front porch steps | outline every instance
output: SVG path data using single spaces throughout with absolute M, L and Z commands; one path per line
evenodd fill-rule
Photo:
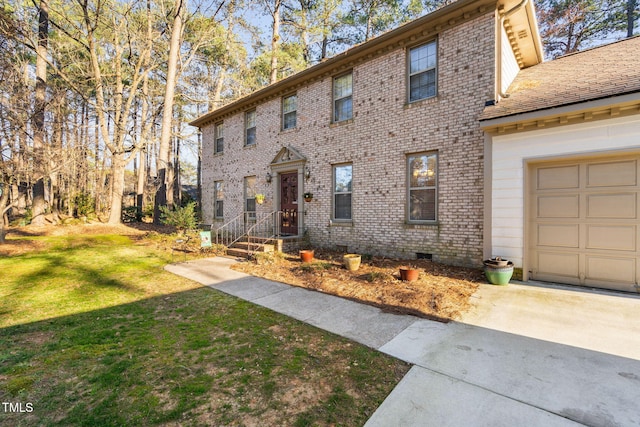
M 226 250 L 227 255 L 237 257 L 248 259 L 256 252 L 282 252 L 282 239 L 272 239 L 252 238 L 252 242 L 250 244 L 244 237 L 244 239 L 234 243 Z

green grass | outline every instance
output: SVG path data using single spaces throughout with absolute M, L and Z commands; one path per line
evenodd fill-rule
M 171 256 L 120 236 L 73 236 L 44 238 L 46 251 L 0 259 L 0 402 L 32 403 L 32 413 L 0 413 L 0 425 L 33 426 L 259 425 L 326 426 L 358 426 L 364 423 L 409 368 L 406 364 L 294 320 L 165 272 L 162 268 Z

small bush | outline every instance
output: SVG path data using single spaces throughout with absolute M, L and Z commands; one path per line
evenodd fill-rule
M 95 200 L 90 194 L 82 192 L 76 195 L 74 198 L 75 211 L 76 217 L 86 217 L 94 213 Z
M 142 214 L 140 208 L 135 206 L 131 206 L 129 207 L 123 208 L 122 213 L 122 221 L 125 223 L 140 222 L 142 219 Z
M 279 264 L 284 258 L 284 254 L 281 252 L 257 252 L 253 255 L 255 262 L 259 265 L 272 265 Z
M 197 219 L 195 210 L 196 204 L 195 202 L 191 202 L 181 207 L 176 206 L 172 209 L 165 206 L 160 206 L 161 216 L 162 224 L 174 226 L 180 231 L 193 230 L 197 228 Z
M 374 282 L 385 277 L 385 274 L 381 272 L 373 271 L 375 272 L 371 272 L 364 275 L 364 279 L 368 281 L 369 282 Z

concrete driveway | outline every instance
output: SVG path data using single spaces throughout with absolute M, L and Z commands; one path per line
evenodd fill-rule
M 505 287 L 483 285 L 473 297 L 474 308 L 458 321 L 445 324 L 409 316 L 384 313 L 376 308 L 328 295 L 245 275 L 229 269 L 232 259 L 214 258 L 166 266 L 167 270 L 377 349 L 415 365 L 367 422 L 366 427 L 420 426 L 640 426 L 640 298 L 636 296 L 538 284 L 511 284 Z

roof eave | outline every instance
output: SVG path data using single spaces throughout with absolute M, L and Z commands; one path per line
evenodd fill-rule
M 356 46 L 325 61 L 268 86 L 238 100 L 207 113 L 190 122 L 190 125 L 200 127 L 214 121 L 218 121 L 222 117 L 230 113 L 256 104 L 266 98 L 291 91 L 315 79 L 333 75 L 353 66 L 364 58 L 370 58 L 390 49 L 394 49 L 422 38 L 432 37 L 441 31 L 496 8 L 497 0 L 460 0 L 379 36 L 369 41 Z
M 613 118 L 621 116 L 640 114 L 640 91 L 632 91 L 632 92 L 583 101 L 557 106 L 539 109 L 484 119 L 480 118 L 480 126 L 482 130 L 490 134 L 502 134 L 568 124 L 576 122 L 582 122 L 605 118 Z

